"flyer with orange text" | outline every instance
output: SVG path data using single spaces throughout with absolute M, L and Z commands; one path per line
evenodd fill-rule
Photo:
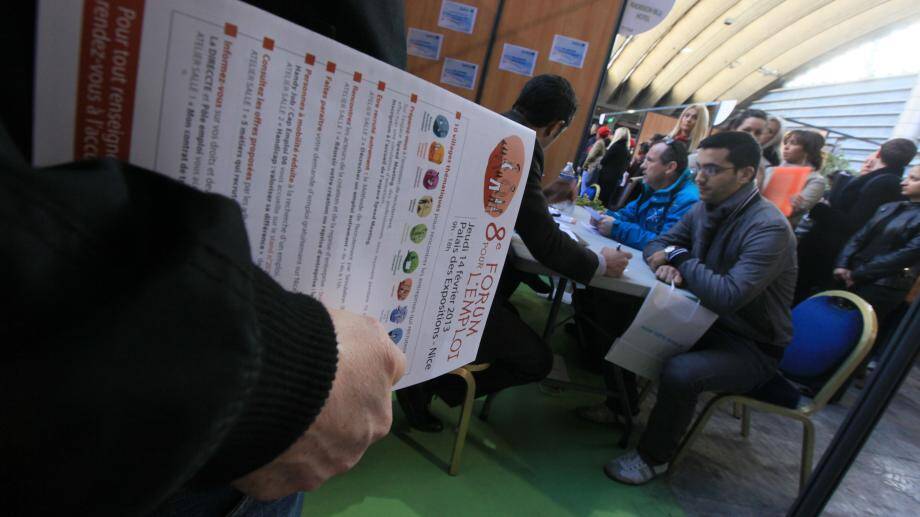
M 39 3 L 33 160 L 37 166 L 104 157 L 117 158 L 164 174 L 199 189 L 235 199 L 243 211 L 254 261 L 286 288 L 313 296 L 329 306 L 366 314 L 381 320 L 393 341 L 408 355 L 407 373 L 396 387 L 404 387 L 445 373 L 474 360 L 511 240 L 534 143 L 534 132 L 405 72 L 275 16 L 236 0 L 43 0 Z

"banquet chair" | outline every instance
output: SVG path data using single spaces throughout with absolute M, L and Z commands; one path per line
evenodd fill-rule
M 819 293 L 800 303 L 793 311 L 794 336 L 786 354 L 800 359 L 796 362 L 784 360 L 780 365 L 780 372 L 764 386 L 744 395 L 717 395 L 708 404 L 685 437 L 669 467 L 669 474 L 674 472 L 717 408 L 731 404 L 741 408 L 741 435 L 747 438 L 750 432 L 750 409 L 770 413 L 800 421 L 803 427 L 803 435 L 799 481 L 799 491 L 804 487 L 812 468 L 814 449 L 814 427 L 811 417 L 823 409 L 868 354 L 875 342 L 878 329 L 877 318 L 871 305 L 855 294 L 845 291 L 834 290 Z M 806 362 L 823 356 L 833 361 L 834 350 L 844 350 L 844 356 L 834 372 L 812 399 L 800 404 L 799 392 L 781 374 L 785 371 L 795 371 L 810 367 Z M 801 335 L 809 335 L 822 339 L 802 339 Z M 845 300 L 844 306 L 828 299 Z M 821 340 L 820 347 L 814 344 Z

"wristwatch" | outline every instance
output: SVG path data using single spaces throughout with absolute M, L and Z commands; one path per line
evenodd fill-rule
M 674 251 L 678 248 L 674 245 L 668 245 L 670 246 L 666 246 L 663 250 L 668 256 Z

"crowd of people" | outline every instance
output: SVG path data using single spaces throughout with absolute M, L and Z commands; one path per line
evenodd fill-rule
M 376 320 L 327 307 L 309 296 L 288 292 L 252 263 L 240 208 L 226 198 L 203 193 L 141 168 L 104 159 L 35 170 L 30 165 L 32 83 L 5 81 L 0 146 L 5 316 L 0 331 L 8 352 L 2 375 L 7 406 L 17 409 L 2 428 L 3 483 L 9 496 L 4 504 L 16 514 L 221 515 L 228 514 L 300 515 L 301 495 L 355 464 L 370 444 L 388 432 L 392 416 L 390 391 L 403 372 L 405 359 Z M 711 128 L 708 107 L 697 103 L 682 110 L 671 133 L 636 143 L 627 127 L 598 127 L 577 161 L 609 210 L 594 223 L 600 233 L 638 251 L 659 280 L 689 289 L 719 318 L 693 349 L 669 359 L 662 372 L 656 400 L 637 448 L 609 462 L 604 471 L 616 481 L 641 485 L 666 471 L 703 391 L 746 393 L 771 379 L 792 336 L 791 307 L 814 293 L 839 284 L 871 302 L 882 321 L 895 312 L 920 274 L 920 166 L 903 173 L 918 152 L 914 141 L 897 137 L 881 145 L 857 174 L 837 173 L 831 182 L 822 170 L 823 136 L 808 130 L 783 131 L 782 121 L 756 109 L 743 110 L 722 127 Z M 571 123 L 578 107 L 573 87 L 562 76 L 542 75 L 531 78 L 505 116 L 535 131 L 536 141 L 515 230 L 537 261 L 584 286 L 599 276 L 621 277 L 633 254 L 614 245 L 593 252 L 558 229 L 542 188 L 544 153 Z M 553 363 L 548 344 L 524 322 L 510 297 L 529 274 L 516 270 L 510 252 L 476 358 L 492 366 L 476 373 L 477 397 L 545 378 Z M 256 5 L 402 68 L 406 59 L 402 1 L 362 2 L 351 0 L 306 11 L 281 1 L 253 0 Z M 462 402 L 464 386 L 456 377 L 444 376 L 396 393 L 411 426 L 432 433 L 444 426 L 428 409 L 434 395 L 453 406 Z M 575 308 L 603 320 L 613 335 L 627 326 L 642 300 L 584 288 L 575 294 Z M 777 167 L 809 167 L 809 176 L 788 217 L 762 195 Z M 30 11 L 5 17 L 3 36 L 14 49 L 35 42 Z M 581 417 L 600 423 L 616 422 L 622 407 L 610 400 L 577 410 Z M 33 78 L 32 51 L 10 55 L 9 68 L 16 77 Z M 642 177 L 633 199 L 621 199 L 628 183 Z M 628 390 L 635 398 L 635 376 L 628 376 Z

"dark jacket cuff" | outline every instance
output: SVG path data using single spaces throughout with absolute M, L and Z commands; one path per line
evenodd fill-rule
M 683 248 L 677 248 L 668 255 L 668 263 L 676 268 L 691 257 L 691 255 L 687 249 Z
M 320 302 L 307 296 L 286 291 L 258 267 L 252 266 L 253 306 L 259 325 L 261 351 L 257 376 L 240 415 L 211 458 L 196 475 L 193 484 L 199 486 L 226 484 L 268 463 L 287 449 L 313 422 L 323 406 L 332 386 L 337 364 L 337 343 L 330 315 Z

